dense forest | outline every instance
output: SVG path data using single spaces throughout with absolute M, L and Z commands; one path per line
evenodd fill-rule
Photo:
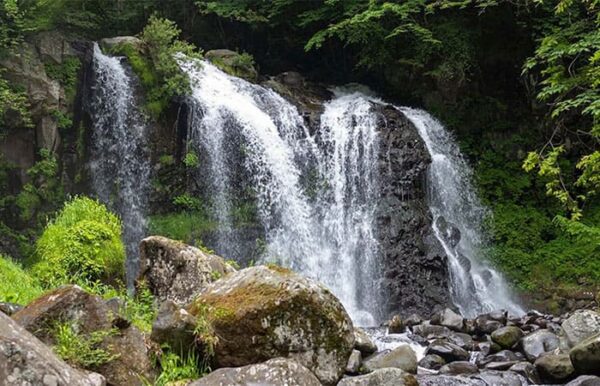
M 207 208 L 211 204 L 195 194 L 200 188 L 194 171 L 205 159 L 187 144 L 174 146 L 163 138 L 179 125 L 183 100 L 192 93 L 192 81 L 181 65 L 181 55 L 201 60 L 214 50 L 227 49 L 237 53 L 233 61 L 212 60 L 223 71 L 257 84 L 284 72 L 296 72 L 319 87 L 360 83 L 389 103 L 426 109 L 449 129 L 473 171 L 472 180 L 487 211 L 484 221 L 486 239 L 480 257 L 501 271 L 524 304 L 553 313 L 568 312 L 600 297 L 600 28 L 600 0 L 397 0 L 217 0 L 0 0 L 0 302 L 26 304 L 44 292 L 72 282 L 105 299 L 120 297 L 132 322 L 143 331 L 150 331 L 157 311 L 150 291 L 139 283 L 135 296 L 125 273 L 124 260 L 129 251 L 122 240 L 123 220 L 90 192 L 91 122 L 86 105 L 91 43 L 117 37 L 133 38 L 101 47 L 107 55 L 125 57 L 143 92 L 141 113 L 159 132 L 152 136 L 152 177 L 147 235 L 158 234 L 198 246 L 206 253 L 214 253 L 203 243 L 215 226 Z M 66 325 L 57 325 L 57 346 L 66 361 L 82 368 L 100 367 L 112 359 L 101 348 L 95 348 L 104 336 L 92 336 L 83 346 L 75 347 L 75 332 Z M 190 363 L 198 359 L 166 354 L 159 360 L 163 371 L 156 383 L 198 378 L 206 369 Z M 259 214 L 250 192 L 232 209 L 234 221 L 240 228 L 251 229 Z M 242 265 L 254 265 L 265 242 L 257 237 L 255 251 Z M 57 82 L 56 98 L 43 93 L 47 82 Z M 206 339 L 211 333 L 197 326 L 195 332 Z M 215 341 L 205 346 L 207 354 Z

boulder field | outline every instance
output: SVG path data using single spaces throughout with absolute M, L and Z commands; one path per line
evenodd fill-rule
M 184 244 L 161 237 L 149 237 L 141 242 L 141 269 L 138 279 L 154 296 L 157 313 L 151 331 L 142 331 L 132 324 L 122 306 L 114 299 L 106 300 L 73 285 L 60 287 L 23 306 L 4 304 L 0 313 L 0 385 L 151 385 L 161 372 L 152 358 L 163 346 L 179 353 L 192 353 L 206 361 L 212 371 L 200 378 L 177 383 L 193 385 L 340 385 L 344 386 L 379 385 L 441 386 L 466 385 L 480 386 L 501 385 L 564 384 L 571 386 L 600 385 L 600 314 L 593 310 L 582 310 L 559 316 L 547 315 L 534 311 L 517 317 L 501 310 L 466 319 L 450 308 L 444 308 L 425 319 L 415 314 L 401 319 L 401 310 L 380 326 L 355 327 L 339 300 L 320 283 L 275 265 L 262 265 L 236 270 L 219 257 Z M 100 337 L 95 343 L 110 355 L 101 363 L 91 364 L 82 360 L 69 366 L 52 350 L 60 339 L 56 326 L 66 326 L 79 334 Z

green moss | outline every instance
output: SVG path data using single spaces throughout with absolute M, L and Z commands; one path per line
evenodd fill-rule
M 43 291 L 38 281 L 27 273 L 21 266 L 8 257 L 0 255 L 0 302 L 8 302 L 20 304 L 26 304 L 41 295 Z
M 45 65 L 45 70 L 48 76 L 53 79 L 58 81 L 64 87 L 66 99 L 67 97 L 71 104 L 75 97 L 79 70 L 81 67 L 81 61 L 76 57 L 66 57 L 61 64 L 47 63 Z
M 208 218 L 204 212 L 200 211 L 193 211 L 191 212 L 180 212 L 154 215 L 150 217 L 149 228 L 150 233 L 163 236 L 190 244 L 201 244 L 201 239 L 206 232 L 212 231 L 216 228 L 216 224 Z

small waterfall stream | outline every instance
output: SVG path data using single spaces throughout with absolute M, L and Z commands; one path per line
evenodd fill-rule
M 146 234 L 146 211 L 148 203 L 150 167 L 149 157 L 146 147 L 146 126 L 135 99 L 133 82 L 128 69 L 121 63 L 125 58 L 111 57 L 103 54 L 97 44 L 94 44 L 94 56 L 93 67 L 95 76 L 90 104 L 92 123 L 92 160 L 90 166 L 94 191 L 100 200 L 118 213 L 123 222 L 123 240 L 126 246 L 127 262 L 127 285 L 131 289 L 138 270 L 138 243 Z
M 448 257 L 453 300 L 463 315 L 471 317 L 497 309 L 505 309 L 516 315 L 520 315 L 525 312 L 514 300 L 506 282 L 500 273 L 487 264 L 481 255 L 485 240 L 483 236 L 482 220 L 488 215 L 488 211 L 481 203 L 472 184 L 472 171 L 462 156 L 458 147 L 450 134 L 440 122 L 424 111 L 410 108 L 399 108 L 416 127 L 424 141 L 432 159 L 428 175 L 429 205 L 434 219 L 433 228 Z

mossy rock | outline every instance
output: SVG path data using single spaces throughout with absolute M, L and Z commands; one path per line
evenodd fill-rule
M 258 78 L 258 73 L 254 66 L 252 57 L 247 54 L 242 54 L 226 49 L 218 49 L 216 50 L 212 50 L 205 53 L 205 58 L 207 59 L 221 70 L 231 75 L 243 78 L 252 81 L 256 81 Z
M 272 266 L 255 266 L 233 273 L 209 285 L 189 308 L 189 312 L 211 325 L 201 330 L 209 331 L 217 337 L 213 348 L 215 364 L 219 367 L 239 367 L 279 357 L 290 357 L 309 369 L 325 384 L 335 384 L 341 377 L 354 344 L 353 326 L 350 318 L 337 298 L 322 285 L 288 270 Z

